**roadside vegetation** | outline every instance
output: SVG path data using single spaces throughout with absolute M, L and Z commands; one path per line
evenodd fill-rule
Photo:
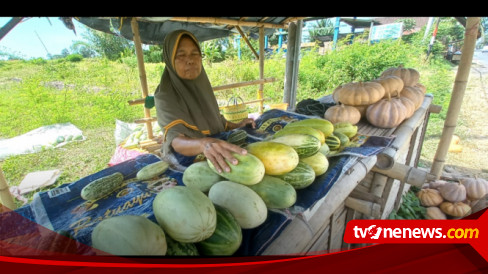
M 0 139 L 11 138 L 45 125 L 70 122 L 83 131 L 86 141 L 70 143 L 58 149 L 47 149 L 38 153 L 9 157 L 0 164 L 10 186 L 17 186 L 29 172 L 55 169 L 63 171 L 53 187 L 72 182 L 106 168 L 115 148 L 114 130 L 116 120 L 130 122 L 143 116 L 143 106 L 129 106 L 128 101 L 142 97 L 136 58 L 132 44 L 95 31 L 88 31 L 84 42 L 77 42 L 61 56 L 47 60 L 43 59 L 24 60 L 12 58 L 0 62 Z M 427 136 L 441 132 L 450 96 L 454 75 L 452 69 L 454 65 L 445 60 L 442 53 L 446 47 L 439 36 L 430 55 L 426 55 L 429 39 L 423 39 L 424 30 L 395 41 L 385 41 L 373 44 L 367 43 L 367 34 L 358 36 L 352 40 L 348 37 L 338 42 L 337 50 L 319 54 L 317 46 L 302 50 L 297 97 L 297 102 L 309 98 L 316 99 L 329 94 L 339 85 L 347 82 L 372 80 L 389 67 L 402 65 L 418 69 L 421 76 L 420 82 L 427 87 L 427 92 L 434 95 L 434 104 L 443 105 L 441 114 L 431 116 Z M 248 48 L 242 43 L 241 58 L 237 58 L 237 51 L 233 38 L 202 42 L 205 69 L 214 86 L 258 79 L 259 75 L 258 63 Z M 274 77 L 278 81 L 264 85 L 264 98 L 270 98 L 264 104 L 282 103 L 286 54 L 281 50 L 268 54 L 265 64 L 265 77 Z M 150 46 L 145 49 L 145 70 L 151 95 L 159 82 L 164 66 L 161 62 L 161 47 Z M 239 95 L 245 100 L 256 99 L 257 86 L 250 86 L 216 93 L 220 103 L 225 104 L 230 96 Z M 452 22 L 441 25 L 446 37 L 460 40 L 459 33 L 447 30 L 459 27 Z M 253 45 L 258 48 L 257 41 L 252 40 Z

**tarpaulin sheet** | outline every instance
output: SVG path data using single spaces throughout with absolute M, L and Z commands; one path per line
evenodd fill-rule
M 152 208 L 152 202 L 159 191 L 167 187 L 171 187 L 175 185 L 184 185 L 182 181 L 182 172 L 169 169 L 159 177 L 159 181 L 139 181 L 135 178 L 137 171 L 146 165 L 160 160 L 157 156 L 150 154 L 145 154 L 107 168 L 72 183 L 66 184 L 45 192 L 37 193 L 31 203 L 14 211 L 38 224 L 55 231 L 67 231 L 80 243 L 91 246 L 91 233 L 95 226 L 101 221 L 112 216 L 133 214 L 145 216 L 156 223 Z M 318 200 L 325 196 L 329 190 L 345 170 L 353 163 L 357 156 L 344 155 L 339 157 L 330 158 L 329 170 L 323 175 L 317 177 L 313 184 L 306 188 L 297 191 L 297 201 L 294 207 L 286 210 L 268 210 L 268 217 L 263 224 L 253 229 L 243 229 L 243 243 L 235 255 L 240 256 L 260 255 L 280 234 L 296 215 L 311 207 Z M 277 129 L 296 119 L 305 119 L 310 117 L 280 110 L 270 110 L 261 115 L 256 121 L 256 129 L 245 128 L 248 133 L 248 142 L 253 142 L 267 138 Z M 94 202 L 85 201 L 80 196 L 81 189 L 90 182 L 115 172 L 120 172 L 124 175 L 125 185 L 108 196 Z M 9 230 L 23 231 L 21 227 L 12 225 L 8 220 L 8 214 L 1 214 L 0 231 L 8 236 Z M 373 151 L 369 148 L 364 151 L 369 156 L 382 150 L 378 148 Z

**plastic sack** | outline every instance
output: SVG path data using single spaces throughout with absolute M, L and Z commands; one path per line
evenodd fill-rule
M 48 149 L 60 147 L 72 141 L 81 141 L 85 140 L 81 130 L 72 124 L 70 123 L 63 123 L 61 124 L 55 124 L 41 127 L 16 137 L 0 140 L 0 160 L 4 160 L 10 156 L 33 153 L 39 152 L 44 149 Z

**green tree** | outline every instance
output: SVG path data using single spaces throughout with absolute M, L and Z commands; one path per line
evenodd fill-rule
M 125 38 L 112 34 L 106 33 L 88 28 L 87 27 L 87 31 L 83 33 L 83 36 L 90 46 L 97 54 L 106 58 L 110 60 L 118 60 L 125 51 L 126 53 L 128 49 L 132 52 L 134 52 L 133 42 Z
M 414 29 L 416 25 L 416 23 L 414 19 L 410 18 L 402 18 L 404 19 L 399 19 L 394 22 L 404 23 L 403 24 L 403 30 L 406 31 L 410 31 Z

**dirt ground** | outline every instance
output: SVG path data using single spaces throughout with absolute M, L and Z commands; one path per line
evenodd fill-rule
M 444 168 L 444 172 L 447 176 L 458 177 L 461 175 L 477 176 L 488 180 L 488 63 L 479 61 L 475 58 L 473 61 L 459 117 L 457 126 L 455 132 L 460 138 L 460 143 L 462 150 L 459 152 L 448 152 Z M 441 132 L 439 134 L 425 139 L 419 165 L 430 170 L 437 148 Z M 457 74 L 457 66 L 453 70 L 454 77 Z

